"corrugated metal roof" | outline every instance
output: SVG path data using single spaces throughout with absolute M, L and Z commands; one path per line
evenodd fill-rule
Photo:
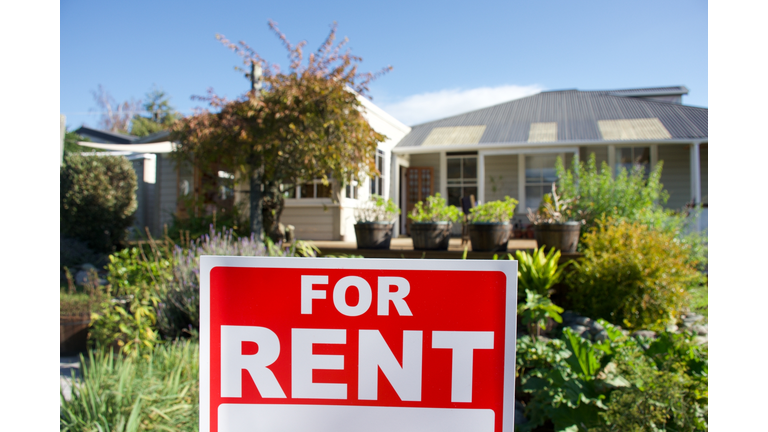
M 589 141 L 598 142 L 604 140 L 597 123 L 601 120 L 630 120 L 657 119 L 669 133 L 669 139 L 695 139 L 708 137 L 708 109 L 613 95 L 619 91 L 590 91 L 566 90 L 565 91 L 545 92 L 482 109 L 414 126 L 411 131 L 399 143 L 395 148 L 420 147 L 435 127 L 445 128 L 473 126 L 485 126 L 485 131 L 477 144 L 501 143 L 521 143 L 528 142 L 532 123 L 557 123 L 557 141 Z M 633 96 L 654 94 L 675 89 L 688 91 L 683 87 L 624 90 Z

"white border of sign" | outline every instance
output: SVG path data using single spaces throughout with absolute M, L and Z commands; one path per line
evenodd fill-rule
M 285 268 L 373 270 L 386 269 L 390 270 L 491 271 L 500 271 L 506 275 L 507 286 L 505 336 L 503 432 L 514 432 L 515 353 L 517 310 L 517 280 L 518 262 L 513 260 L 448 260 L 404 259 L 374 259 L 262 257 L 200 256 L 200 352 L 199 365 L 200 395 L 199 432 L 210 432 L 210 271 L 216 267 Z

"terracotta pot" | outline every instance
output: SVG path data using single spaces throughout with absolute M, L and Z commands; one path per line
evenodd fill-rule
M 393 232 L 394 222 L 359 222 L 354 225 L 358 249 L 389 249 Z
M 448 250 L 451 231 L 453 224 L 447 221 L 441 221 L 439 222 L 413 222 L 410 226 L 410 232 L 413 242 L 413 246 L 415 250 Z
M 474 251 L 494 252 L 498 251 L 507 252 L 507 244 L 512 232 L 512 224 L 508 222 L 504 223 L 475 223 L 469 224 L 469 234 L 473 252 Z
M 539 247 L 549 248 L 553 247 L 558 249 L 564 253 L 571 253 L 576 252 L 580 235 L 581 223 L 577 222 L 567 222 L 563 223 L 543 223 L 534 226 L 534 235 Z

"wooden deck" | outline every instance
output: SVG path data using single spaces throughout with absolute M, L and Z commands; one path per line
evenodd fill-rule
M 506 259 L 508 253 L 513 253 L 517 250 L 532 250 L 538 246 L 536 240 L 530 239 L 511 239 L 508 243 L 508 252 L 477 252 L 472 251 L 470 242 L 462 246 L 460 238 L 451 238 L 448 251 L 424 251 L 414 250 L 411 238 L 396 238 L 391 241 L 390 250 L 358 249 L 355 242 L 332 241 L 309 241 L 320 249 L 319 256 L 346 256 L 353 255 L 368 258 L 398 258 L 451 259 L 462 259 L 466 245 L 467 251 L 466 259 L 493 259 L 495 254 L 500 259 Z M 561 262 L 580 257 L 579 252 L 561 255 Z

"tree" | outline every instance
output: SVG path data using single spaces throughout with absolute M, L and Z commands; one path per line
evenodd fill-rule
M 374 157 L 376 146 L 386 138 L 372 129 L 361 113 L 362 107 L 357 95 L 365 95 L 372 80 L 392 69 L 388 67 L 377 73 L 358 73 L 356 64 L 363 60 L 341 49 L 349 42 L 346 38 L 334 46 L 336 23 L 332 25 L 330 34 L 316 52 L 309 55 L 305 64 L 303 52 L 306 41 L 293 46 L 273 21 L 268 24 L 286 48 L 291 61 L 289 71 L 282 74 L 278 65 L 268 63 L 244 42 L 232 43 L 222 36 L 216 36 L 225 45 L 241 56 L 246 67 L 253 71 L 264 70 L 261 85 L 255 85 L 256 75 L 250 74 L 253 89 L 233 102 L 222 98 L 209 89 L 208 96 L 197 98 L 208 102 L 210 108 L 177 122 L 172 129 L 172 139 L 182 144 L 174 154 L 181 161 L 188 161 L 208 169 L 223 166 L 240 172 L 250 182 L 250 230 L 260 237 L 264 231 L 274 239 L 278 237 L 278 226 L 284 200 L 282 185 L 293 185 L 320 177 L 326 185 L 331 178 L 345 182 L 379 174 L 375 166 Z
M 96 104 L 101 114 L 101 118 L 98 125 L 101 129 L 116 133 L 121 133 L 128 134 L 131 118 L 134 114 L 139 111 L 140 101 L 131 100 L 120 103 L 116 103 L 113 97 L 104 89 L 102 85 L 99 85 L 97 90 L 92 92 Z
M 168 130 L 171 126 L 180 116 L 170 104 L 170 98 L 162 89 L 153 88 L 146 96 L 146 101 L 143 105 L 144 110 L 150 114 L 148 116 L 134 115 L 131 122 L 131 135 L 143 137 L 165 130 Z

